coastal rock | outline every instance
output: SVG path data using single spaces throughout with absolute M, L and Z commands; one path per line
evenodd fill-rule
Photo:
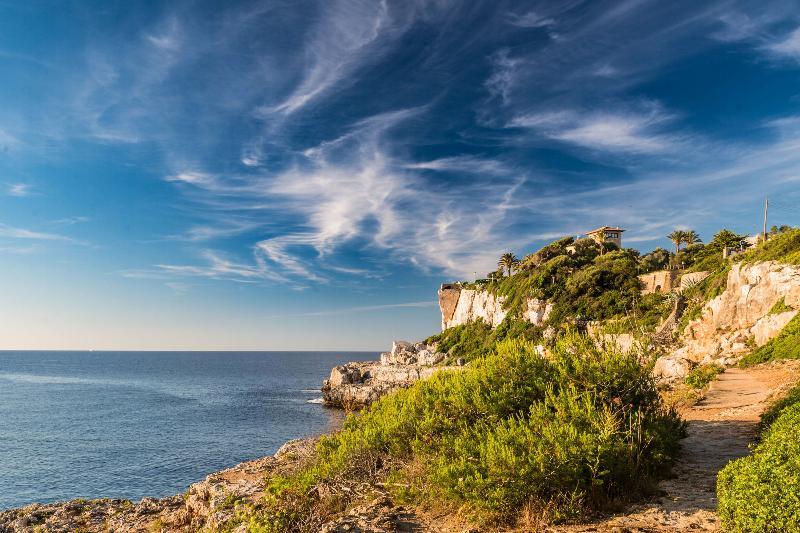
M 436 350 L 436 346 L 423 343 L 412 343 L 404 341 L 394 341 L 391 351 L 382 353 L 380 361 L 362 362 L 353 362 L 333 368 L 329 379 L 324 381 L 322 389 L 324 403 L 329 406 L 350 409 L 356 409 L 370 404 L 382 396 L 396 389 L 407 387 L 419 380 L 429 377 L 439 370 L 450 370 L 464 365 L 448 366 L 438 366 L 445 361 L 447 354 Z
M 0 511 L 0 532 L 37 533 L 41 531 L 64 533 L 79 531 L 92 532 L 138 533 L 152 531 L 189 532 L 226 530 L 239 505 L 256 504 L 264 495 L 264 478 L 269 475 L 290 473 L 305 464 L 315 453 L 317 439 L 298 439 L 287 442 L 274 455 L 243 463 L 222 471 L 211 474 L 201 481 L 190 486 L 186 493 L 165 498 L 143 498 L 140 502 L 118 499 L 76 500 L 47 504 L 34 504 L 18 509 Z

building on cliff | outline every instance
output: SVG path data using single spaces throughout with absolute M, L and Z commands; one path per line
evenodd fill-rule
M 618 248 L 622 248 L 621 234 L 626 230 L 619 227 L 614 227 L 604 226 L 586 233 L 586 237 L 580 238 L 576 236 L 576 242 L 590 239 L 596 242 L 597 244 L 610 243 L 614 244 Z M 574 243 L 566 248 L 569 253 L 574 253 L 576 249 Z
M 604 226 L 586 233 L 587 236 L 599 244 L 608 243 L 614 244 L 618 248 L 622 249 L 622 243 L 621 239 L 622 233 L 626 230 L 617 227 Z

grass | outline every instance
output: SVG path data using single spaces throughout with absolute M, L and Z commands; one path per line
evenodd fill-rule
M 796 265 L 800 265 L 800 228 L 792 228 L 778 234 L 770 236 L 769 240 L 746 252 L 742 257 L 742 261 L 749 263 L 760 261 L 776 261 L 787 264 Z
M 442 364 L 454 364 L 458 358 L 468 362 L 476 358 L 490 354 L 500 342 L 507 338 L 521 338 L 536 342 L 542 341 L 542 328 L 535 326 L 524 320 L 508 317 L 494 329 L 482 320 L 478 320 L 446 329 L 440 333 L 432 336 L 425 340 L 425 344 L 436 344 L 438 351 L 445 352 L 449 356 Z
M 781 297 L 779 301 L 776 302 L 770 310 L 768 314 L 771 315 L 780 314 L 786 312 L 794 310 L 785 303 L 785 298 Z
M 789 390 L 787 394 L 779 399 L 771 403 L 769 407 L 762 413 L 760 424 L 762 432 L 769 428 L 771 425 L 787 407 L 800 403 L 800 385 L 797 385 Z
M 786 359 L 800 359 L 800 314 L 792 319 L 775 338 L 772 339 L 762 346 L 756 349 L 741 359 L 739 366 L 744 367 L 775 360 Z
M 762 441 L 755 447 L 751 455 L 728 463 L 719 473 L 717 482 L 718 512 L 725 530 L 736 532 L 800 532 L 800 403 L 796 402 L 781 408 L 768 416 L 777 415 L 763 435 Z
M 724 372 L 725 368 L 721 365 L 711 363 L 699 366 L 690 371 L 684 379 L 684 384 L 695 389 L 704 389 L 709 383 L 715 379 L 718 374 Z
M 347 491 L 330 490 L 332 485 L 386 482 L 401 487 L 404 501 L 461 510 L 461 515 L 478 524 L 513 523 L 524 509 L 546 509 L 549 521 L 564 521 L 604 508 L 613 502 L 640 494 L 653 482 L 666 474 L 676 454 L 684 426 L 675 413 L 664 407 L 647 370 L 639 364 L 638 354 L 599 349 L 591 339 L 573 333 L 555 344 L 548 359 L 539 356 L 533 342 L 512 338 L 499 342 L 490 354 L 476 357 L 471 365 L 461 372 L 442 372 L 409 388 L 392 393 L 361 412 L 348 417 L 341 432 L 321 438 L 314 463 L 293 476 L 269 480 L 266 500 L 245 519 L 257 531 L 314 531 L 325 517 L 348 508 Z

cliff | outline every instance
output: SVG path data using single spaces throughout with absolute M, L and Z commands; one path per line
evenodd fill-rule
M 754 347 L 761 346 L 777 335 L 783 328 L 800 310 L 800 268 L 771 261 L 749 264 L 735 263 L 728 274 L 725 291 L 704 305 L 699 318 L 689 322 L 680 339 L 681 347 L 670 354 L 659 359 L 654 368 L 654 374 L 658 377 L 669 380 L 683 377 L 694 365 L 715 362 L 728 365 L 735 362 Z M 784 305 L 776 309 L 776 304 L 782 301 Z
M 457 284 L 446 284 L 441 286 L 438 293 L 440 309 L 442 316 L 442 330 L 481 319 L 492 327 L 496 327 L 506 318 L 507 312 L 503 307 L 505 299 L 501 296 L 496 296 L 484 290 L 466 289 Z M 542 325 L 547 319 L 552 309 L 552 304 L 535 298 L 528 298 L 522 311 L 522 318 L 536 325 Z

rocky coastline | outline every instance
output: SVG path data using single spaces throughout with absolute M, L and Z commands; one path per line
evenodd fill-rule
M 247 531 L 246 524 L 236 524 L 236 509 L 243 505 L 258 505 L 264 494 L 264 478 L 271 476 L 289 474 L 306 464 L 314 456 L 317 438 L 288 441 L 275 455 L 249 461 L 210 475 L 189 487 L 186 493 L 163 498 L 145 498 L 138 502 L 119 499 L 74 500 L 47 504 L 32 504 L 21 508 L 0 511 L 0 532 L 33 532 L 112 531 L 116 532 L 217 530 L 222 527 L 235 532 Z M 721 294 L 704 305 L 698 318 L 691 321 L 677 340 L 678 347 L 655 362 L 654 375 L 665 382 L 679 380 L 695 366 L 711 362 L 730 364 L 754 346 L 760 346 L 775 336 L 800 311 L 800 268 L 773 262 L 734 264 L 728 275 L 726 288 Z M 395 341 L 390 351 L 382 353 L 379 361 L 353 362 L 334 367 L 322 387 L 324 403 L 330 407 L 352 410 L 367 406 L 391 391 L 407 387 L 440 371 L 456 371 L 468 364 L 459 359 L 454 360 L 434 344 Z M 444 285 L 439 294 L 443 325 L 480 319 L 495 323 L 501 303 L 488 295 Z M 380 498 L 356 513 L 351 513 L 325 525 L 322 531 L 392 531 L 391 516 L 402 516 L 403 510 Z M 533 323 L 542 323 L 549 311 L 548 303 L 536 301 L 529 304 L 526 318 Z M 604 340 L 621 345 L 619 335 Z M 374 528 L 372 522 L 385 524 Z
M 323 382 L 322 390 L 324 402 L 328 406 L 351 410 L 364 407 L 372 403 L 382 396 L 394 390 L 407 387 L 420 380 L 432 376 L 435 372 L 456 370 L 464 366 L 464 360 L 456 360 L 454 364 L 445 364 L 448 357 L 446 353 L 438 352 L 435 345 L 428 345 L 422 342 L 414 343 L 403 341 L 394 341 L 391 351 L 382 353 L 380 361 L 352 362 L 337 366 L 332 369 L 330 377 Z

